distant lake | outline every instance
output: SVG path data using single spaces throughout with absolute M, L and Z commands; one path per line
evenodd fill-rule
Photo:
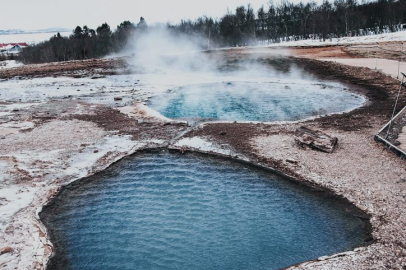
M 48 40 L 52 37 L 58 33 L 56 32 L 52 32 L 54 33 L 43 33 L 23 34 L 16 34 L 4 35 L 0 35 L 0 43 L 21 43 L 25 42 L 28 44 L 37 43 L 42 42 Z M 73 32 L 61 32 L 60 34 L 63 36 L 68 36 Z

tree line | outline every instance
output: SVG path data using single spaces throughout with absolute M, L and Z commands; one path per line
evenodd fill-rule
M 61 36 L 59 33 L 47 41 L 36 44 L 25 48 L 19 56 L 19 60 L 25 63 L 39 63 L 54 62 L 76 60 L 80 60 L 103 57 L 114 52 L 119 52 L 125 48 L 131 37 L 145 30 L 147 26 L 145 19 L 141 17 L 140 22 L 136 25 L 129 21 L 125 21 L 118 25 L 116 30 L 113 32 L 108 24 L 104 23 L 95 30 L 91 29 L 86 26 L 82 27 L 78 26 L 74 29 L 72 34 L 68 37 Z
M 203 17 L 194 21 L 188 20 L 172 27 L 179 31 L 194 35 L 201 35 L 213 41 L 212 44 L 223 46 L 254 45 L 260 43 L 276 43 L 284 41 L 307 39 L 314 39 L 323 40 L 346 36 L 355 36 L 397 31 L 403 29 L 403 25 L 406 21 L 406 0 L 378 0 L 360 3 L 356 0 L 337 0 L 331 1 L 325 0 L 319 4 L 313 1 L 295 4 L 286 0 L 283 0 L 275 5 L 272 1 L 255 11 L 250 5 L 237 7 L 234 13 L 229 11 L 221 18 L 215 21 L 211 18 Z
M 206 16 L 191 20 L 183 20 L 177 24 L 170 24 L 148 27 L 143 17 L 137 24 L 126 21 L 117 26 L 116 30 L 112 31 L 106 22 L 95 30 L 84 27 L 77 26 L 69 37 L 63 37 L 59 34 L 47 41 L 26 48 L 20 55 L 20 60 L 26 63 L 36 63 L 57 61 L 78 60 L 102 57 L 115 52 L 119 52 L 126 46 L 129 41 L 140 36 L 146 31 L 152 31 L 158 27 L 163 27 L 175 34 L 186 35 L 199 46 L 203 49 L 211 49 L 219 47 L 238 46 L 275 43 L 294 40 L 309 39 L 325 40 L 337 37 L 376 34 L 401 30 L 406 22 L 406 0 L 378 0 L 360 3 L 356 0 L 337 0 L 331 1 L 325 0 L 319 4 L 313 1 L 306 3 L 302 2 L 295 4 L 287 0 L 283 0 L 275 5 L 272 1 L 254 11 L 251 5 L 237 7 L 234 12 L 228 11 L 223 17 L 216 19 Z

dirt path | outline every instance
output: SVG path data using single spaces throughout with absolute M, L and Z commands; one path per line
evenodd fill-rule
M 327 61 L 331 61 L 337 63 L 353 66 L 360 67 L 365 67 L 378 72 L 381 72 L 390 76 L 394 78 L 402 78 L 401 72 L 406 73 L 406 62 L 401 62 L 393 60 L 373 58 L 355 58 L 357 59 L 351 58 L 321 58 L 317 60 Z

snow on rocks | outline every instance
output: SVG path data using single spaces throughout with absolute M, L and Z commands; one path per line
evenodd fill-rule
M 190 149 L 199 151 L 204 152 L 212 152 L 219 153 L 225 155 L 231 155 L 232 151 L 231 149 L 223 149 L 211 142 L 204 138 L 196 137 L 192 137 L 194 138 L 185 138 L 181 139 L 174 144 L 173 146 L 182 150 Z
M 177 149 L 183 152 L 187 150 L 197 151 L 198 152 L 214 154 L 227 157 L 231 157 L 237 159 L 248 161 L 248 158 L 243 155 L 237 153 L 230 145 L 226 144 L 220 144 L 215 142 L 215 140 L 205 137 L 185 137 L 187 138 L 182 138 L 177 141 L 170 146 L 171 149 Z
M 137 102 L 130 106 L 126 106 L 118 108 L 120 112 L 130 116 L 130 117 L 146 119 L 158 120 L 166 122 L 172 122 L 174 121 L 164 116 L 158 112 L 143 104 L 138 102 Z

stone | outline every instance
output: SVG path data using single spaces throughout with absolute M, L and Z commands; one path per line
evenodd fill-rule
M 298 164 L 298 161 L 293 159 L 288 158 L 287 160 L 286 158 L 286 162 L 294 164 Z
M 302 145 L 306 145 L 314 149 L 325 152 L 330 153 L 332 153 L 337 144 L 338 140 L 336 137 L 334 137 L 327 135 L 327 134 L 317 130 L 312 130 L 306 127 L 303 126 L 297 129 L 296 130 L 294 135 L 295 137 L 295 141 L 300 144 Z
M 9 247 L 2 247 L 4 248 L 0 248 L 0 255 L 2 255 L 8 253 L 12 253 L 14 251 L 13 248 Z

